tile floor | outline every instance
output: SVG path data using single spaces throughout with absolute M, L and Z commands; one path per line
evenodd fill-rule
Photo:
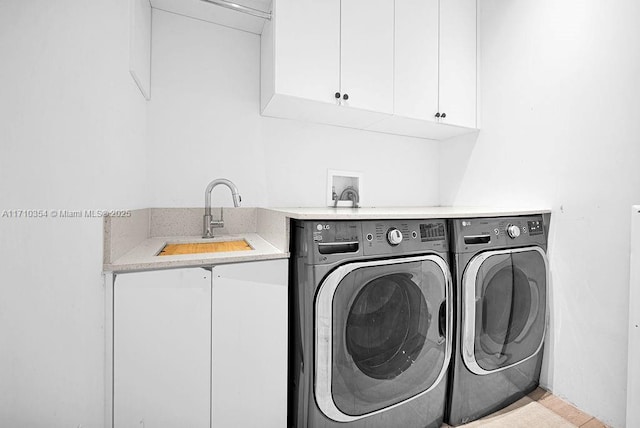
M 490 428 L 609 428 L 605 424 L 593 417 L 581 411 L 567 402 L 555 396 L 542 388 L 538 388 L 527 396 L 507 407 L 482 419 L 463 425 L 464 428 L 474 428 L 479 427 Z M 449 427 L 445 423 L 444 427 Z

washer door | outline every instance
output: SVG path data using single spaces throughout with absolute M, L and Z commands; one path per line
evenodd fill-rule
M 378 413 L 424 394 L 437 385 L 444 376 L 450 359 L 452 310 L 451 299 L 451 278 L 446 262 L 437 255 L 344 264 L 329 274 L 321 284 L 316 300 L 316 342 L 315 393 L 318 406 L 326 416 L 336 421 L 347 422 Z
M 482 375 L 506 369 L 535 355 L 542 347 L 545 331 L 547 280 L 548 276 L 547 259 L 544 251 L 538 247 L 523 248 L 492 251 L 479 254 L 470 261 L 463 276 L 462 284 L 463 290 L 462 331 L 463 360 L 471 372 Z

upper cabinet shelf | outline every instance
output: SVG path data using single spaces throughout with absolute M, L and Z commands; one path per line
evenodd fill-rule
M 261 107 L 263 115 L 301 120 L 438 140 L 476 131 L 477 86 L 476 69 L 476 0 L 273 0 L 271 21 L 266 21 L 262 34 Z
M 261 34 L 263 30 L 265 19 L 237 11 L 200 0 L 150 0 L 152 7 L 158 9 L 167 11 L 183 15 L 241 30 L 257 34 Z M 232 3 L 265 12 L 271 12 L 271 0 L 228 0 Z

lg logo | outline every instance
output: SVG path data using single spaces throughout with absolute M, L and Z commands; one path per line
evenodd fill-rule
M 330 230 L 330 225 L 328 224 L 325 225 L 319 224 L 318 223 L 316 227 L 318 231 L 326 230 Z

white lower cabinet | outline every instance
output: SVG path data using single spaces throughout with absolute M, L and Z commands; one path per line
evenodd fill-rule
M 117 275 L 114 282 L 113 375 L 113 416 L 114 426 L 120 428 L 184 427 L 205 428 L 210 426 L 211 332 L 211 272 L 203 269 L 181 269 Z
M 223 265 L 214 268 L 212 367 L 212 419 L 214 428 L 286 428 L 287 374 L 287 297 L 288 261 L 280 260 Z
M 286 427 L 287 333 L 287 293 L 288 261 L 286 259 L 214 266 L 212 270 L 193 268 L 116 275 L 113 286 L 113 426 L 118 428 L 199 427 Z

